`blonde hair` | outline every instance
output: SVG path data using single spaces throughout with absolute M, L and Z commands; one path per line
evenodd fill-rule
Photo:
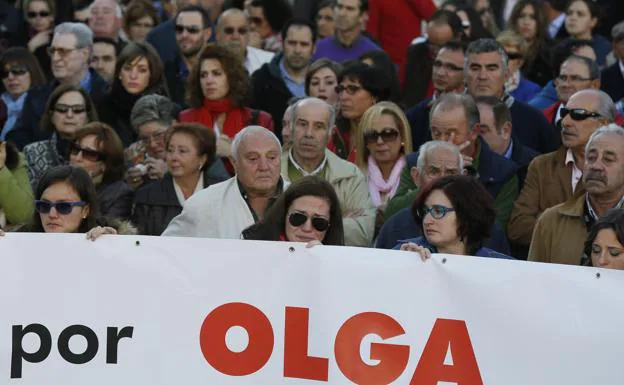
M 522 36 L 515 32 L 511 30 L 505 30 L 497 36 L 496 40 L 499 44 L 503 46 L 508 45 L 517 47 L 520 54 L 522 54 L 523 58 L 526 58 L 528 48 L 528 44 Z
M 408 120 L 400 107 L 394 103 L 385 101 L 376 104 L 367 109 L 360 120 L 356 142 L 356 164 L 363 173 L 367 173 L 369 152 L 364 139 L 364 135 L 371 130 L 374 123 L 384 114 L 392 116 L 396 124 L 400 134 L 400 139 L 402 143 L 402 151 L 405 156 L 413 151 L 412 146 L 411 129 Z

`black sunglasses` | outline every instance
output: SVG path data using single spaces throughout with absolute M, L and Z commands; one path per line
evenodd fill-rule
M 84 113 L 87 109 L 85 105 L 72 105 L 60 104 L 56 104 L 54 107 L 54 111 L 60 113 L 65 114 L 70 110 L 75 114 L 79 114 Z
M 292 226 L 297 227 L 304 225 L 309 218 L 311 219 L 311 223 L 315 230 L 322 232 L 326 231 L 329 228 L 330 224 L 328 219 L 322 217 L 314 216 L 310 217 L 304 213 L 296 212 L 292 212 L 288 217 L 289 222 Z
M 3 70 L 0 75 L 2 79 L 4 79 L 8 78 L 9 74 L 12 74 L 14 76 L 20 76 L 25 74 L 28 73 L 28 69 L 24 66 L 14 66 L 7 70 Z
M 524 58 L 522 57 L 524 56 L 520 53 L 507 53 L 508 59 L 511 60 L 516 60 Z
M 80 147 L 77 143 L 72 143 L 70 149 L 70 155 L 77 156 L 81 153 L 83 158 L 88 161 L 95 162 L 103 160 L 106 158 L 105 154 L 99 151 L 94 150 Z
M 36 12 L 29 11 L 28 13 L 27 11 L 27 18 L 32 19 L 37 17 L 37 16 L 42 18 L 51 16 L 51 12 L 46 11 Z
M 371 130 L 364 134 L 365 143 L 369 144 L 376 143 L 380 137 L 384 143 L 393 142 L 399 137 L 399 131 L 395 129 L 390 128 L 386 128 L 381 131 L 382 132 Z
M 591 118 L 599 118 L 603 117 L 600 114 L 580 108 L 573 108 L 569 109 L 564 107 L 560 109 L 561 119 L 565 118 L 569 114 L 572 120 L 578 121 L 582 121 Z
M 241 27 L 237 29 L 233 27 L 225 27 L 223 30 L 226 35 L 232 35 L 236 32 L 238 32 L 239 35 L 245 35 L 248 33 L 248 29 L 245 27 Z
M 67 215 L 71 213 L 74 207 L 83 207 L 87 205 L 87 203 L 83 201 L 71 202 L 67 202 L 63 201 L 59 202 L 53 202 L 46 200 L 35 200 L 35 207 L 38 213 L 43 214 L 48 214 L 54 207 L 58 213 L 62 215 Z
M 363 88 L 363 87 L 356 85 L 350 84 L 352 85 L 343 86 L 345 85 L 339 85 L 335 87 L 335 91 L 338 95 L 345 91 L 350 95 L 353 95 L 361 89 Z
M 197 34 L 201 32 L 201 28 L 197 26 L 191 26 L 177 25 L 176 23 L 175 28 L 176 33 L 180 34 L 184 32 L 185 30 L 190 34 Z

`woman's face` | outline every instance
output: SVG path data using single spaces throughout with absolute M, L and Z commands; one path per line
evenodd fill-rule
M 29 3 L 27 9 L 26 15 L 28 24 L 35 32 L 39 32 L 51 30 L 54 24 L 54 17 L 47 3 L 48 2 L 35 0 Z
M 52 123 L 58 133 L 64 137 L 72 137 L 76 131 L 78 129 L 88 123 L 88 118 L 86 108 L 86 102 L 81 93 L 76 91 L 69 91 L 62 95 L 53 107 L 52 116 Z
M 14 98 L 17 98 L 30 89 L 31 85 L 31 76 L 26 66 L 15 63 L 11 64 L 8 64 L 3 68 L 2 79 L 3 84 L 9 95 Z
M 133 60 L 126 62 L 122 67 L 119 75 L 122 85 L 127 92 L 134 95 L 142 93 L 148 86 L 150 82 L 150 77 L 151 73 L 148 60 L 144 57 L 138 57 Z
M 624 270 L 624 246 L 619 241 L 613 229 L 601 229 L 598 233 L 592 245 L 591 253 L 592 265 L 596 267 Z
M 198 149 L 194 137 L 186 133 L 179 132 L 172 135 L 167 148 L 166 159 L 169 171 L 174 178 L 184 177 L 195 174 L 198 174 L 205 163 L 207 159 L 206 155 L 199 155 Z
M 471 38 L 471 23 L 469 18 L 467 14 L 464 10 L 460 10 L 456 12 L 457 16 L 460 18 L 464 32 L 467 38 Z
M 106 170 L 106 166 L 103 160 L 103 155 L 96 136 L 94 135 L 88 135 L 73 143 L 70 150 L 70 164 L 84 169 L 94 181 L 99 180 Z
M 153 28 L 154 26 L 154 21 L 151 17 L 146 15 L 136 20 L 130 24 L 129 29 L 129 36 L 132 41 L 136 42 L 140 41 L 144 41 L 146 37 Z
M 319 10 L 317 16 L 316 20 L 318 33 L 319 37 L 322 38 L 333 36 L 335 32 L 335 17 L 334 10 L 332 6 L 328 6 Z
M 337 76 L 330 68 L 323 68 L 319 70 L 311 77 L 309 85 L 309 96 L 316 97 L 325 101 L 331 105 L 335 105 L 338 101 L 338 96 L 335 89 L 337 84 Z
M 537 25 L 535 9 L 532 5 L 528 4 L 523 9 L 520 13 L 519 17 L 516 22 L 517 32 L 521 34 L 525 39 L 529 43 L 533 42 L 537 34 Z
M 330 219 L 330 204 L 326 199 L 314 196 L 303 196 L 294 200 L 288 209 L 286 216 L 285 234 L 286 240 L 293 242 L 309 242 L 314 240 L 323 241 L 327 230 L 326 226 Z M 303 216 L 307 217 L 301 225 L 298 221 L 303 221 Z M 321 227 L 321 231 L 314 226 Z M 294 226 L 291 222 L 295 222 Z
M 504 48 L 509 56 L 508 66 L 510 74 L 514 74 L 517 70 L 519 70 L 523 63 L 522 57 L 518 58 L 514 57 L 520 55 L 520 52 L 517 46 L 513 45 L 503 45 Z
M 427 213 L 423 219 L 423 231 L 428 242 L 437 247 L 447 247 L 455 244 L 459 242 L 458 231 L 458 223 L 455 211 L 450 211 L 437 220 L 434 215 L 439 216 L 447 209 L 452 209 L 453 207 L 445 194 L 440 190 L 433 190 L 425 202 L 425 206 L 434 210 L 430 213 Z
M 566 11 L 565 24 L 566 29 L 571 36 L 576 38 L 591 37 L 591 32 L 597 23 L 597 19 L 591 15 L 590 11 L 586 3 L 582 1 L 575 1 L 569 5 Z
M 368 108 L 376 103 L 375 98 L 366 90 L 365 90 L 357 80 L 343 79 L 339 87 L 343 89 L 338 95 L 340 103 L 340 110 L 343 117 L 350 120 L 356 120 L 360 118 Z
M 399 128 L 393 116 L 388 114 L 383 114 L 373 123 L 373 127 L 364 127 L 363 129 L 367 133 L 365 136 L 366 146 L 370 154 L 378 164 L 382 163 L 386 164 L 390 163 L 394 164 L 401 154 L 402 141 L 403 141 Z
M 207 59 L 202 61 L 200 69 L 200 84 L 204 97 L 209 100 L 218 100 L 225 99 L 228 95 L 230 90 L 227 75 L 222 66 L 220 61 L 216 59 Z
M 89 206 L 74 206 L 68 214 L 60 214 L 56 208 L 51 208 L 48 213 L 39 213 L 43 228 L 46 233 L 73 233 L 78 231 L 83 219 L 89 215 Z M 79 202 L 81 199 L 74 187 L 66 182 L 57 182 L 45 189 L 40 199 L 53 203 L 64 202 Z

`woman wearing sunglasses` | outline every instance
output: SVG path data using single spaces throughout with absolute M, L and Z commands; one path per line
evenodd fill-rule
M 127 185 L 123 179 L 124 175 L 124 150 L 120 139 L 111 127 L 101 122 L 92 122 L 78 130 L 70 147 L 69 156 L 69 164 L 84 169 L 89 174 L 96 189 L 99 211 L 102 217 L 122 219 L 129 219 L 132 207 L 133 191 L 131 187 Z
M 527 103 L 541 91 L 541 87 L 535 83 L 527 79 L 521 72 L 521 68 L 525 62 L 525 56 L 527 53 L 527 45 L 525 39 L 517 33 L 508 30 L 501 33 L 496 39 L 503 47 L 507 53 L 508 57 L 508 70 L 510 75 L 505 84 L 505 92 L 509 93 L 516 100 Z
M 412 152 L 412 143 L 409 123 L 399 106 L 390 102 L 380 102 L 369 108 L 364 114 L 360 122 L 359 133 L 356 142 L 356 163 L 360 169 L 367 177 L 370 196 L 377 209 L 376 231 L 380 229 L 383 222 L 385 208 L 387 203 L 394 195 L 399 185 L 401 173 L 406 163 L 405 155 Z
M 79 86 L 66 84 L 58 86 L 49 97 L 40 125 L 43 131 L 52 132 L 52 138 L 26 145 L 23 150 L 28 166 L 29 177 L 32 186 L 36 186 L 40 178 L 49 168 L 65 164 L 68 160 L 69 149 L 77 130 L 90 122 L 97 120 L 97 114 L 89 94 Z
M 130 118 L 132 109 L 137 101 L 144 95 L 155 94 L 168 96 L 164 74 L 163 64 L 158 54 L 150 44 L 143 42 L 134 42 L 127 45 L 122 51 L 116 63 L 112 82 L 102 103 L 102 108 L 97 109 L 100 113 L 100 120 L 114 128 L 125 147 L 129 146 L 138 139 L 136 131 L 131 127 Z
M 0 73 L 2 80 L 2 93 L 0 96 L 0 140 L 4 140 L 9 132 L 13 129 L 15 124 L 23 109 L 24 103 L 30 89 L 36 87 L 45 83 L 45 78 L 37 60 L 27 49 L 20 47 L 6 49 L 0 56 Z
M 339 115 L 336 121 L 336 128 L 333 132 L 328 148 L 344 159 L 355 162 L 355 145 L 359 132 L 359 123 L 362 116 L 367 109 L 378 102 L 388 100 L 391 94 L 391 84 L 386 75 L 379 69 L 360 62 L 353 62 L 343 68 L 338 78 L 339 85 L 335 88 L 339 98 Z
M 287 188 L 267 212 L 262 220 L 241 232 L 244 239 L 275 241 L 306 242 L 309 247 L 318 244 L 333 245 L 344 245 L 344 235 L 342 217 L 340 205 L 334 189 L 326 180 L 316 176 L 306 176 Z
M 469 176 L 455 175 L 437 179 L 422 190 L 413 205 L 413 215 L 415 220 L 421 224 L 424 236 L 400 242 L 395 249 L 419 252 L 423 260 L 430 258 L 432 253 L 439 253 L 509 259 L 513 258 L 497 252 L 483 246 L 484 241 L 489 237 L 496 215 L 493 205 L 493 200 L 487 191 L 477 179 Z

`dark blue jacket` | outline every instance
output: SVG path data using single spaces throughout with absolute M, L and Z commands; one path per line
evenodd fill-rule
M 555 86 L 554 85 L 554 81 L 550 80 L 542 89 L 541 92 L 530 101 L 529 105 L 539 110 L 543 110 L 549 107 L 555 103 L 559 101 Z
M 431 140 L 432 140 L 430 127 L 429 126 L 429 115 L 432 103 L 432 96 L 423 100 L 415 106 L 406 111 L 406 116 L 410 125 L 412 138 L 413 150 L 417 152 L 421 145 Z
M 480 257 L 491 258 L 504 259 L 515 260 L 515 258 L 495 251 L 486 247 L 482 247 L 476 252 L 474 256 Z M 393 248 L 398 250 L 402 244 L 410 242 L 424 247 L 428 249 L 433 253 L 438 253 L 437 248 L 429 243 L 423 236 L 415 238 L 405 240 L 396 245 L 397 246 Z
M 520 185 L 521 190 L 527 173 L 529 164 L 539 153 L 530 148 L 525 146 L 518 142 L 513 142 L 513 146 L 512 150 L 511 159 L 515 162 L 518 167 L 518 173 Z
M 601 74 L 601 90 L 610 95 L 614 102 L 616 102 L 623 98 L 624 98 L 624 77 L 620 68 L 619 61 L 613 65 L 603 70 Z
M 510 93 L 515 99 L 524 103 L 528 103 L 540 92 L 541 88 L 539 85 L 529 80 L 522 76 L 518 86 L 515 90 Z
M 418 237 L 423 235 L 421 225 L 414 219 L 411 206 L 401 210 L 387 220 L 382 227 L 375 243 L 375 247 L 381 249 L 392 249 L 399 243 L 407 239 Z M 510 250 L 505 233 L 499 225 L 495 223 L 491 232 L 491 237 L 484 241 L 484 246 L 504 254 L 510 254 Z
M 553 126 L 546 119 L 543 112 L 525 103 L 515 100 L 509 109 L 512 117 L 513 131 L 513 137 L 525 145 L 540 153 L 546 153 L 554 151 L 558 148 L 558 144 L 556 132 Z

